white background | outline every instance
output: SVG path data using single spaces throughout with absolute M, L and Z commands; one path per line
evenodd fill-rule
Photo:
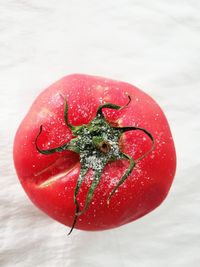
M 0 0 L 0 266 L 4 267 L 61 266 L 100 267 L 104 266 L 125 267 L 187 267 L 200 266 L 200 144 L 199 140 L 200 132 L 200 0 L 108 0 L 104 1 L 96 0 Z M 170 193 L 164 203 L 152 213 L 137 221 L 117 229 L 104 232 L 90 232 L 74 231 L 70 238 L 66 235 L 69 229 L 47 217 L 29 201 L 19 183 L 15 173 L 12 158 L 13 139 L 18 126 L 36 96 L 46 87 L 63 76 L 75 72 L 100 75 L 129 82 L 141 88 L 153 97 L 161 105 L 170 123 L 176 146 L 178 163 L 176 176 Z

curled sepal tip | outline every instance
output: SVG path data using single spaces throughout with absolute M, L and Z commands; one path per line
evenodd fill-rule
M 76 209 L 75 214 L 73 221 L 73 223 L 69 232 L 67 235 L 69 236 L 72 232 L 77 222 L 78 216 L 76 215 L 79 211 L 79 205 L 76 205 Z
M 121 110 L 127 106 L 128 106 L 131 101 L 131 97 L 128 95 L 127 94 L 128 100 L 128 102 L 123 106 L 116 105 L 111 103 L 107 103 L 100 105 L 97 111 L 96 117 L 98 115 L 104 116 L 103 115 L 102 109 L 104 108 L 108 108 L 116 110 Z
M 130 164 L 129 165 L 128 169 L 126 171 L 117 184 L 111 192 L 107 200 L 107 204 L 109 205 L 110 201 L 111 198 L 116 191 L 124 182 L 129 176 L 133 170 L 135 166 L 135 163 L 132 157 L 124 153 L 121 154 L 121 159 L 128 159 Z
M 40 129 L 40 130 L 35 140 L 35 145 L 38 152 L 42 154 L 47 155 L 52 154 L 58 152 L 62 152 L 66 150 L 69 150 L 74 152 L 79 153 L 79 149 L 78 148 L 75 144 L 75 139 L 72 139 L 71 142 L 68 143 L 60 146 L 58 147 L 53 148 L 44 150 L 39 148 L 38 143 L 38 139 L 41 134 L 43 130 L 43 126 L 41 124 Z

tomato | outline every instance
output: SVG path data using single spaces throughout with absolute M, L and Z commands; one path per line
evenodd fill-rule
M 56 220 L 70 227 L 85 230 L 104 230 L 120 226 L 138 219 L 156 208 L 166 197 L 170 188 L 175 174 L 176 164 L 176 157 L 174 144 L 167 120 L 163 112 L 156 102 L 147 94 L 130 84 L 105 78 L 79 74 L 74 74 L 65 77 L 55 83 L 41 93 L 34 102 L 18 129 L 14 140 L 14 161 L 17 174 L 24 189 L 33 203 L 39 208 Z

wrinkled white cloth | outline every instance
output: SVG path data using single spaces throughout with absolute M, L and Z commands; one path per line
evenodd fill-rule
M 200 159 L 199 155 L 200 149 L 200 46 L 200 0 L 158 0 L 109 0 L 105 1 L 93 0 L 58 0 L 32 0 L 28 1 L 18 0 L 0 0 L 0 267 L 49 267 L 53 266 L 68 267 L 76 266 L 83 267 L 131 267 L 135 266 L 140 267 L 183 267 L 200 266 Z M 71 73 L 80 73 L 95 74 L 129 82 L 144 90 L 154 98 L 164 110 L 169 121 L 176 145 L 178 163 L 176 176 L 170 192 L 164 203 L 153 212 L 141 219 L 117 229 L 101 232 L 86 232 L 75 230 L 71 236 L 67 236 L 68 229 L 45 215 L 30 202 L 18 181 L 13 164 L 12 155 L 13 140 L 16 130 L 36 96 L 49 85 L 61 77 Z

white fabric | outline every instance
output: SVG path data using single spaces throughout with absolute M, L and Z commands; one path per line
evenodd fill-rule
M 0 0 L 0 266 L 5 267 L 39 267 L 63 266 L 98 267 L 106 266 L 123 267 L 180 267 L 200 266 L 200 155 L 200 125 L 199 121 L 200 107 L 200 1 L 196 0 L 109 0 L 105 1 L 95 0 L 32 0 L 28 1 L 18 0 Z M 163 108 L 169 121 L 176 145 L 178 164 L 176 176 L 170 193 L 164 203 L 152 213 L 137 221 L 117 229 L 103 232 L 85 232 L 75 230 L 69 238 L 66 234 L 69 229 L 46 216 L 29 201 L 17 179 L 12 160 L 12 148 L 14 135 L 19 124 L 36 96 L 46 87 L 63 76 L 74 72 L 100 75 L 132 83 L 149 93 Z

